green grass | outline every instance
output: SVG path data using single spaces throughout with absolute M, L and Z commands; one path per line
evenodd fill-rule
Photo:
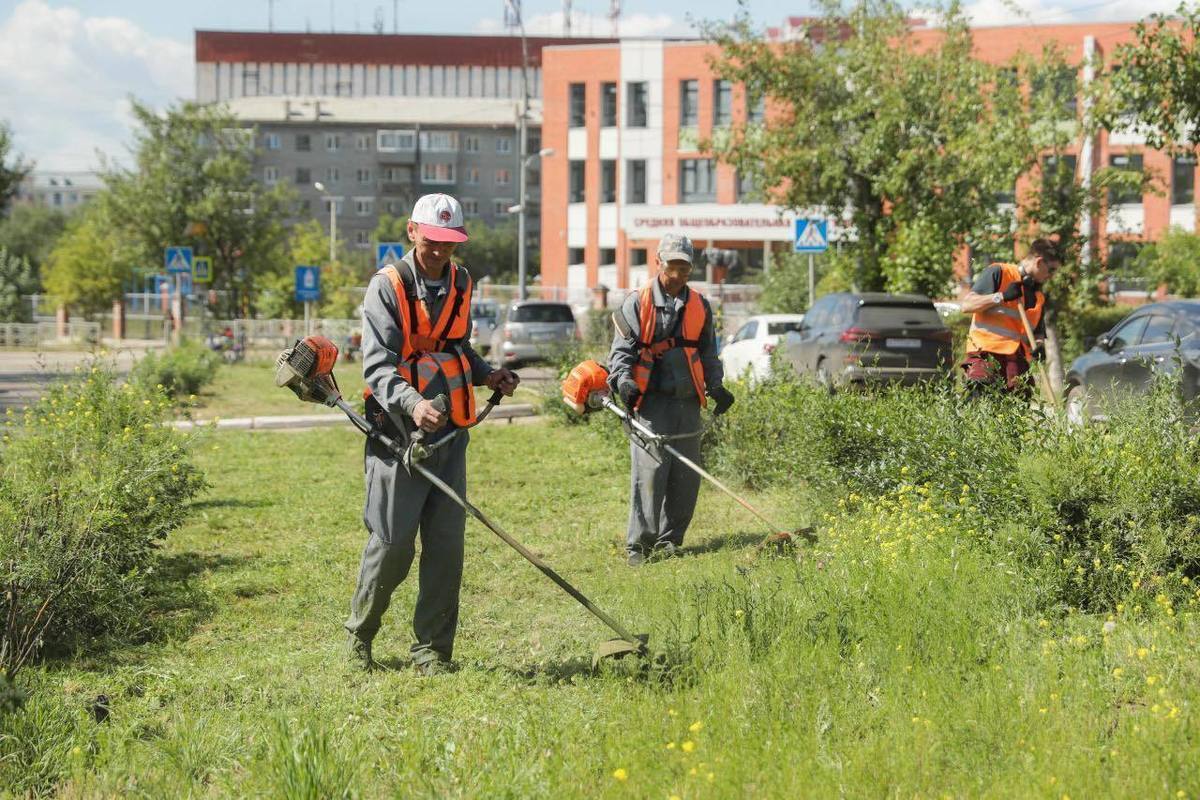
M 405 667 L 416 574 L 397 591 L 375 651 L 389 669 L 369 675 L 348 674 L 341 664 L 342 629 L 362 544 L 362 441 L 351 431 L 213 434 L 199 457 L 213 487 L 167 544 L 165 567 L 206 599 L 168 614 L 167 635 L 149 644 L 47 664 L 22 676 L 33 696 L 25 712 L 0 724 L 0 775 L 23 775 L 23 787 L 82 797 L 650 797 L 1175 797 L 1200 795 L 1197 761 L 1198 627 L 1194 615 L 1117 614 L 1107 634 L 1104 618 L 1073 613 L 1042 621 L 1023 574 L 978 552 L 953 530 L 923 527 L 918 503 L 839 509 L 794 492 L 752 496 L 771 516 L 796 524 L 822 518 L 823 544 L 803 558 L 750 556 L 762 529 L 720 493 L 703 490 L 686 557 L 630 570 L 620 557 L 626 510 L 628 451 L 591 429 L 541 425 L 484 427 L 471 434 L 470 497 L 616 618 L 650 637 L 663 662 L 644 673 L 627 661 L 592 675 L 590 649 L 610 633 L 491 533 L 470 521 L 456 673 L 421 680 Z M 87 710 L 101 691 L 113 698 L 110 721 L 97 725 Z

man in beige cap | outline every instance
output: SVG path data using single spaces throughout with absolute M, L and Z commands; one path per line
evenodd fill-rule
M 416 203 L 406 229 L 413 248 L 396 264 L 388 264 L 370 281 L 364 301 L 362 348 L 363 373 L 368 389 L 366 415 L 401 442 L 416 428 L 425 432 L 429 444 L 475 421 L 474 386 L 483 385 L 511 396 L 519 380 L 514 372 L 490 367 L 469 345 L 472 280 L 465 268 L 450 261 L 458 244 L 468 241 L 460 203 L 446 194 L 423 195 Z M 395 456 L 373 440 L 367 440 L 365 461 L 366 483 L 365 524 L 370 534 L 362 555 L 359 578 L 345 626 L 349 634 L 347 654 L 354 667 L 372 668 L 372 643 L 395 588 L 405 579 L 414 558 L 416 537 L 419 531 L 422 546 L 419 570 L 419 590 L 412 624 L 416 640 L 411 649 L 413 664 L 421 674 L 430 675 L 443 670 L 451 659 L 457 624 L 464 549 L 465 511 L 420 474 L 409 474 Z M 465 431 L 421 463 L 462 496 L 466 496 L 466 450 L 469 436 Z M 440 395 L 448 397 L 449 410 L 441 411 L 430 401 Z
M 693 265 L 694 249 L 688 237 L 670 233 L 660 240 L 654 262 L 659 273 L 638 292 L 630 294 L 613 316 L 617 329 L 609 356 L 609 384 L 630 411 L 641 417 L 656 433 L 665 435 L 699 433 L 701 408 L 707 405 L 706 395 L 714 399 L 714 414 L 722 414 L 735 401 L 723 384 L 723 369 L 717 354 L 710 303 L 699 293 L 687 285 Z M 635 442 L 631 443 L 631 507 L 626 540 L 627 560 L 630 566 L 640 566 L 652 551 L 671 557 L 681 547 L 695 507 L 701 477 L 665 453 L 649 453 Z M 699 463 L 701 459 L 698 435 L 673 442 L 683 455 Z

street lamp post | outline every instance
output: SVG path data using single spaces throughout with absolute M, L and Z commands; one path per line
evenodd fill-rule
M 335 260 L 336 244 L 336 199 L 331 195 L 327 195 L 328 199 L 330 214 L 329 263 L 331 269 Z M 311 301 L 305 301 L 305 321 L 306 335 L 312 335 Z M 312 184 L 318 192 L 326 193 L 325 185 L 319 181 Z
M 543 148 L 537 153 L 526 156 L 521 160 L 519 175 L 519 199 L 518 204 L 509 208 L 510 213 L 514 212 L 518 213 L 518 299 L 523 300 L 527 298 L 527 273 L 526 264 L 527 260 L 526 229 L 527 181 L 526 177 L 529 165 L 539 158 L 552 156 L 555 152 L 553 148 Z

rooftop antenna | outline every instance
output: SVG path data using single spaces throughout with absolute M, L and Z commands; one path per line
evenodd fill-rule
M 335 0 L 330 0 L 329 6 L 330 8 L 330 31 L 331 33 L 335 32 Z
M 398 4 L 399 0 L 393 0 L 393 34 L 398 34 Z
M 571 37 L 572 0 L 563 0 L 563 14 L 564 18 L 563 29 L 563 33 L 564 37 Z
M 268 32 L 273 32 L 273 9 L 275 0 L 268 0 Z
M 619 38 L 619 20 L 621 13 L 621 0 L 611 0 L 610 4 L 609 17 L 611 28 L 611 34 L 613 38 Z
M 504 5 L 504 27 L 507 32 L 511 34 L 516 33 L 521 25 L 521 0 L 505 0 Z

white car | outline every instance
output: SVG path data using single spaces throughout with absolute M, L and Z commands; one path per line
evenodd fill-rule
M 729 338 L 719 354 L 727 377 L 740 378 L 748 369 L 752 380 L 766 379 L 770 373 L 771 354 L 788 332 L 798 331 L 804 318 L 804 314 L 766 314 L 751 317 Z

